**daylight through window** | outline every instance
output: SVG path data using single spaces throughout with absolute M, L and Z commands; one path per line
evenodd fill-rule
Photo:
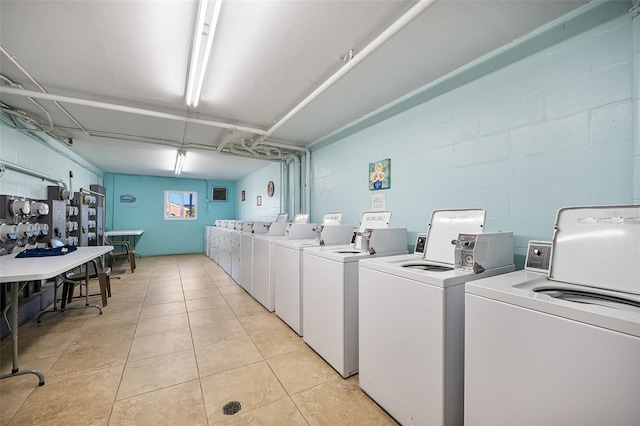
M 167 190 L 165 193 L 165 220 L 197 220 L 197 192 L 191 191 L 173 191 Z

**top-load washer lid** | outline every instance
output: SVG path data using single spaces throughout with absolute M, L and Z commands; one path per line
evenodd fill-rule
M 628 206 L 565 207 L 559 210 L 556 219 L 549 276 L 551 280 L 640 295 L 640 205 Z
M 391 211 L 368 211 L 363 213 L 358 232 L 354 244 L 354 252 L 360 252 L 362 247 L 362 238 L 360 234 L 368 230 L 375 229 L 388 228 L 390 223 L 391 215 Z
M 428 262 L 447 265 L 453 267 L 455 260 L 455 250 L 452 241 L 457 239 L 460 234 L 478 234 L 483 233 L 486 213 L 484 209 L 456 209 L 452 210 L 434 210 L 431 217 L 423 259 Z
M 276 222 L 286 222 L 286 221 L 288 217 L 288 213 L 281 213 L 277 215 Z
M 300 213 L 295 215 L 293 223 L 300 223 L 304 224 L 308 223 L 309 215 L 309 213 Z
M 324 214 L 321 223 L 321 225 L 325 226 L 340 225 L 341 223 L 342 216 L 342 212 L 330 212 Z

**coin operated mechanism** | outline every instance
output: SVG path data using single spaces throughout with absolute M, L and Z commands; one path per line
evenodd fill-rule
M 355 249 L 360 249 L 361 252 L 370 254 L 405 251 L 407 250 L 407 228 L 378 228 L 376 229 L 366 229 L 361 232 L 357 232 L 357 236 L 361 237 L 359 241 L 361 246 L 359 247 L 357 240 L 354 246 Z
M 514 263 L 513 252 L 513 232 L 495 232 L 493 233 L 471 234 L 459 234 L 458 238 L 451 243 L 455 245 L 455 268 L 465 271 L 471 271 L 478 274 L 488 270 L 513 264 Z

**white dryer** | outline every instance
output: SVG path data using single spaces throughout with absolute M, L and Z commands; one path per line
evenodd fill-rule
M 529 271 L 532 266 L 544 270 L 545 262 L 537 262 L 549 254 L 542 248 L 530 244 L 526 270 L 469 283 L 466 288 L 465 419 L 467 425 L 548 425 L 639 425 L 640 419 L 640 206 L 604 206 L 560 209 L 557 214 L 548 275 Z
M 408 253 L 406 228 L 388 228 L 392 212 L 384 211 L 364 213 L 356 236 L 352 245 L 327 247 L 323 246 L 306 248 L 303 252 L 303 320 L 304 328 L 303 339 L 311 348 L 323 358 L 340 374 L 346 378 L 358 372 L 358 263 L 361 259 Z
M 350 244 L 354 230 L 352 225 L 341 225 L 342 212 L 332 212 L 324 215 L 320 226 L 316 226 L 316 234 L 314 239 L 286 239 L 276 241 L 275 252 L 275 313 L 298 334 L 302 336 L 303 332 L 302 309 L 302 294 L 303 248 L 325 245 Z
M 464 284 L 468 281 L 513 271 L 513 236 L 512 232 L 484 233 L 485 212 L 481 209 L 437 210 L 432 213 L 423 257 L 408 255 L 362 260 L 359 267 L 360 387 L 402 425 L 461 425 L 463 420 L 464 294 Z

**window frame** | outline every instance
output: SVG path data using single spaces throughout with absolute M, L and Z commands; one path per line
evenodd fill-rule
M 164 199 L 163 203 L 164 207 L 164 220 L 197 220 L 198 208 L 198 195 L 197 191 L 183 190 L 164 190 Z M 177 203 L 173 203 L 169 198 L 173 195 L 179 196 L 179 211 L 181 215 L 175 216 L 171 215 L 171 205 L 173 204 L 177 205 Z M 193 205 L 193 216 L 183 216 L 185 208 L 185 197 L 192 196 L 191 204 Z

